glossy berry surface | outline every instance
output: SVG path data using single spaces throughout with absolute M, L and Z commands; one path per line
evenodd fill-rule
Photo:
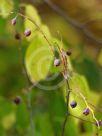
M 13 18 L 11 21 L 12 26 L 13 25 L 16 25 L 16 18 Z
M 21 100 L 20 96 L 16 96 L 15 100 L 14 98 L 14 103 L 18 105 L 19 103 L 20 105 Z
M 71 107 L 74 108 L 77 106 L 77 102 L 76 101 L 72 101 L 70 104 Z
M 30 36 L 31 34 L 31 30 L 30 29 L 26 29 L 24 33 L 25 36 Z
M 90 112 L 89 108 L 85 108 L 83 112 L 83 114 L 87 116 Z
M 60 66 L 60 62 L 61 64 L 60 59 L 56 59 L 54 60 L 54 64 L 57 68 L 57 66 Z

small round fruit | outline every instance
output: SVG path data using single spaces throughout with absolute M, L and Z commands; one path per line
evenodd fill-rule
M 31 30 L 30 29 L 26 29 L 24 33 L 25 36 L 27 37 L 31 35 Z
M 99 120 L 99 121 L 95 123 L 97 127 L 100 126 L 102 126 L 102 120 Z
M 13 25 L 16 25 L 16 18 L 13 18 L 11 21 L 12 26 Z
M 71 107 L 74 108 L 77 106 L 77 102 L 76 101 L 72 101 L 70 104 Z
M 60 62 L 61 64 L 60 59 L 56 59 L 54 60 L 54 64 L 57 68 L 57 66 L 60 66 Z
M 72 52 L 68 50 L 66 53 L 68 56 L 71 56 Z
M 83 111 L 83 114 L 87 116 L 90 112 L 89 108 L 85 108 Z
M 18 40 L 22 39 L 21 38 L 19 33 L 16 33 L 15 35 L 15 39 Z
M 20 105 L 21 100 L 20 96 L 16 96 L 15 100 L 14 98 L 14 103 L 18 105 L 19 103 Z

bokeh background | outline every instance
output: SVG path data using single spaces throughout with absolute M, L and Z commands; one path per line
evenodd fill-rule
M 36 44 L 36 38 L 26 39 L 23 35 L 24 29 L 28 26 L 26 25 L 33 27 L 27 21 L 25 24 L 25 20 L 19 17 L 17 19 L 17 23 L 16 27 L 11 25 L 11 19 L 17 15 L 17 12 L 21 12 L 26 15 L 31 15 L 39 26 L 41 21 L 44 26 L 43 30 L 48 38 L 49 36 L 48 30 L 51 34 L 51 35 L 60 41 L 62 40 L 64 44 L 65 49 L 69 49 L 72 51 L 72 55 L 70 59 L 74 71 L 81 75 L 83 75 L 87 82 L 89 88 L 89 93 L 90 95 L 89 100 L 92 104 L 95 103 L 96 108 L 100 107 L 99 111 L 95 109 L 95 114 L 98 119 L 102 119 L 102 1 L 100 0 L 51 0 L 53 1 L 45 0 L 0 0 L 0 136 L 31 136 L 31 131 L 29 123 L 29 114 L 27 104 L 27 91 L 25 88 L 25 78 L 22 72 L 22 64 L 19 50 L 19 46 L 23 47 L 22 53 L 25 61 L 25 55 L 28 47 L 31 43 Z M 33 120 L 35 128 L 35 136 L 60 136 L 62 127 L 62 124 L 65 117 L 66 109 L 65 101 L 62 87 L 53 90 L 46 91 L 40 87 L 35 87 L 32 91 L 31 100 L 32 104 L 33 116 Z M 90 136 L 95 135 L 96 129 L 90 124 L 77 120 L 73 118 L 69 118 L 66 127 L 65 136 Z M 16 96 L 21 96 L 21 104 L 17 105 L 13 102 Z M 22 41 L 15 40 L 15 33 L 21 33 Z M 61 78 L 59 75 L 56 80 L 50 82 L 50 86 L 57 83 Z M 25 6 L 29 5 L 34 9 L 34 14 L 30 8 L 26 10 Z M 36 35 L 36 27 L 33 32 L 33 35 Z M 46 84 L 46 80 L 43 80 L 43 84 L 47 85 Z M 100 129 L 100 136 L 102 136 L 102 132 Z M 12 10 L 14 13 L 10 14 Z

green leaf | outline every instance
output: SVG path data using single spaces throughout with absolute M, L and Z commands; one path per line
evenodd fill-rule
M 101 86 L 101 79 L 100 70 L 97 65 L 96 63 L 95 65 L 95 62 L 87 57 L 86 57 L 80 62 L 78 63 L 75 59 L 74 66 L 77 71 L 78 72 L 83 75 L 85 75 L 90 87 L 95 90 L 96 88 L 98 90 Z
M 39 113 L 38 117 L 35 118 L 36 128 L 37 133 L 40 132 L 38 136 L 54 136 L 53 129 L 52 125 L 51 124 L 49 115 L 47 113 L 43 113 L 40 115 Z
M 7 100 L 2 97 L 0 97 L 0 108 L 1 106 L 0 111 L 0 122 L 3 128 L 7 130 L 10 129 L 15 122 L 16 120 L 14 110 L 14 108 L 12 104 L 7 102 Z
M 28 127 L 29 123 L 29 119 L 28 110 L 26 104 L 22 102 L 21 104 L 17 106 L 16 113 L 16 127 L 18 131 L 22 134 L 24 131 L 24 129 Z
M 32 82 L 36 82 L 41 80 L 45 78 L 47 75 L 49 71 L 53 57 L 53 55 L 50 49 L 48 44 L 41 34 L 39 32 L 34 38 L 34 39 L 29 46 L 26 53 L 25 60 L 25 61 L 27 72 Z M 46 35 L 49 35 L 48 39 L 50 39 L 50 33 L 47 28 L 47 32 L 48 31 Z M 46 27 L 41 28 L 44 30 Z
M 51 40 L 52 44 L 54 48 L 54 52 L 57 59 L 58 58 L 60 57 L 59 51 L 60 52 L 58 48 L 58 46 L 61 50 L 62 48 L 65 49 L 65 45 L 66 47 L 65 43 L 62 42 L 56 38 L 53 37 Z M 54 64 L 54 60 L 53 60 L 50 70 L 51 74 L 52 73 L 62 72 L 64 67 L 63 66 L 63 65 L 58 66 L 60 67 L 55 67 Z M 72 71 L 73 70 L 70 59 L 67 57 L 68 65 L 68 69 Z
M 72 89 L 73 93 L 70 94 L 70 103 L 72 100 L 76 100 L 77 102 L 77 107 L 73 109 L 70 107 L 70 106 L 69 104 L 70 109 L 71 113 L 74 113 L 74 115 L 79 116 L 83 115 L 82 114 L 83 109 L 87 106 L 86 105 L 84 101 L 80 95 L 79 94 L 77 90 L 81 90 L 80 91 L 86 98 L 90 98 L 87 96 L 89 96 L 90 90 L 86 80 L 85 77 L 76 73 L 73 73 L 72 78 L 71 76 L 71 80 L 69 80 L 69 84 L 71 89 Z M 66 96 L 67 91 L 65 90 L 67 89 L 64 85 L 64 95 Z M 92 116 L 87 116 L 90 117 Z
M 4 129 L 7 130 L 11 128 L 14 124 L 16 120 L 15 115 L 15 113 L 11 112 L 13 113 L 11 113 L 7 115 L 3 118 L 2 117 L 2 122 L 1 122 Z
M 0 111 L 0 120 L 6 116 L 12 113 L 13 111 L 13 105 L 7 102 L 6 99 L 5 99 L 2 97 L 0 97 L 0 108 L 1 106 Z
M 70 107 L 70 104 L 69 106 L 70 108 L 70 112 L 74 115 L 78 117 L 80 117 L 86 120 L 90 120 L 93 121 L 92 113 L 91 115 L 90 113 L 88 117 L 87 115 L 87 117 L 83 115 L 83 113 L 84 107 L 85 109 L 87 105 L 85 104 L 85 100 L 80 96 L 83 95 L 86 99 L 88 105 L 92 108 L 93 108 L 92 105 L 89 104 L 92 104 L 96 106 L 99 101 L 100 97 L 99 95 L 95 95 L 95 93 L 91 92 L 91 90 L 89 88 L 86 78 L 84 76 L 74 73 L 72 77 L 71 78 L 71 82 L 69 79 L 69 83 L 71 90 L 72 88 L 73 93 L 70 94 L 70 101 L 69 103 L 73 100 L 75 100 L 77 103 L 77 107 L 73 109 Z M 94 98 L 94 102 L 93 100 Z M 81 95 L 80 94 L 81 92 Z
M 78 136 L 78 125 L 76 123 L 75 119 L 71 117 L 69 117 L 66 125 L 66 129 L 65 132 L 66 136 Z M 72 130 L 74 131 L 71 131 Z
M 6 136 L 6 134 L 4 128 L 0 126 L 0 136 Z
M 0 13 L 4 18 L 8 16 L 13 9 L 13 1 L 11 0 L 1 0 L 0 3 Z
M 31 5 L 26 4 L 28 5 L 24 6 L 27 7 L 25 9 L 25 13 L 27 17 L 28 17 L 33 21 L 40 27 L 41 23 L 41 21 L 37 11 L 36 8 Z M 36 32 L 35 30 L 37 29 L 35 25 L 35 23 L 34 25 L 31 21 L 30 22 L 27 18 L 24 23 L 26 29 L 27 28 L 28 28 L 32 30 L 32 35 L 26 39 L 29 41 L 31 41 L 33 39 Z

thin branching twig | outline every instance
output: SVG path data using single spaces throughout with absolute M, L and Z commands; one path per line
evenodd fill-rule
M 66 87 L 67 94 L 66 97 L 66 114 L 62 127 L 62 135 L 60 136 L 64 136 L 66 124 L 67 123 L 68 115 L 70 115 L 69 110 L 68 106 L 69 108 L 69 99 L 71 90 L 67 79 L 65 79 Z
M 89 39 L 94 43 L 98 44 L 99 48 L 100 47 L 102 46 L 102 39 L 96 38 L 93 33 L 88 30 L 85 26 L 85 25 L 81 23 L 70 17 L 70 15 L 66 14 L 63 10 L 53 3 L 52 4 L 51 0 L 43 0 L 48 6 L 61 16 L 66 20 L 64 21 L 66 21 L 74 27 L 80 31 Z
M 32 109 L 31 100 L 31 95 L 32 87 L 29 87 L 29 81 L 30 83 L 29 77 L 27 73 L 26 68 L 24 62 L 22 50 L 22 45 L 20 42 L 19 46 L 20 58 L 23 72 L 23 74 L 25 78 L 25 84 L 27 92 L 28 97 L 27 95 L 28 100 L 27 101 L 28 105 L 28 109 L 30 121 L 31 130 L 32 132 L 32 136 L 35 136 L 34 131 L 33 117 Z M 20 41 L 21 41 L 21 40 L 20 39 Z M 34 87 L 34 86 L 33 85 L 33 87 Z
M 79 117 L 75 116 L 71 114 L 70 115 L 69 108 L 69 104 L 70 92 L 72 91 L 71 89 L 68 80 L 69 82 L 69 73 L 68 73 L 69 71 L 67 66 L 68 66 L 67 60 L 64 49 L 59 49 L 60 51 L 60 57 L 63 64 L 64 68 L 62 72 L 63 76 L 64 77 L 67 90 L 66 103 L 66 116 L 62 126 L 62 131 L 61 136 L 64 136 L 66 124 L 67 124 L 68 116 L 71 116 L 83 121 L 90 122 L 88 123 L 95 124 L 95 122 L 93 123 L 93 122 L 82 119 Z M 24 75 L 26 80 L 26 86 L 28 93 L 28 107 L 30 119 L 30 123 L 32 131 L 32 136 L 34 136 L 34 131 L 33 116 L 32 112 L 31 99 L 31 91 L 32 89 L 35 85 L 31 83 L 33 85 L 29 86 L 29 77 L 26 70 L 23 58 L 23 55 L 22 58 Z M 25 19 L 27 19 L 34 24 L 39 31 L 43 36 L 47 42 L 55 58 L 53 47 L 49 40 L 48 40 L 46 36 L 39 26 L 37 25 L 35 21 L 34 21 L 28 17 L 22 14 L 23 13 L 18 13 L 18 15 L 19 15 Z M 78 94 L 81 96 L 85 103 L 87 107 L 91 110 L 93 117 L 97 123 L 99 127 L 98 121 L 95 116 L 93 111 L 90 106 L 89 106 L 87 101 L 85 97 L 81 92 L 78 87 L 77 88 L 74 84 L 76 91 L 77 89 Z M 21 52 L 21 49 L 20 50 Z

